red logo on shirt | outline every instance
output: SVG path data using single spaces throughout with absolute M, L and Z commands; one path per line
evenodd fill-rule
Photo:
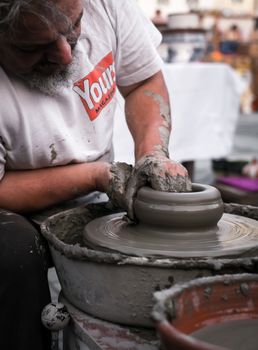
M 89 116 L 90 120 L 95 120 L 103 109 L 112 99 L 115 93 L 116 89 L 116 80 L 114 62 L 112 52 L 110 52 L 107 56 L 102 59 L 96 66 L 87 76 L 75 83 L 73 88 L 75 92 L 79 94 L 80 97 L 85 109 Z

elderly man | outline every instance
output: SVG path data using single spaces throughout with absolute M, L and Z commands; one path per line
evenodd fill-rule
M 1 273 L 0 296 L 1 307 L 0 320 L 0 348 L 7 350 L 50 349 L 50 334 L 41 327 L 40 314 L 43 306 L 49 302 L 46 259 L 41 247 L 39 230 L 31 221 L 31 214 L 97 191 L 106 192 L 114 203 L 126 209 L 129 217 L 133 219 L 133 200 L 139 187 L 147 183 L 155 189 L 169 191 L 188 191 L 190 186 L 186 170 L 179 164 L 170 160 L 168 154 L 168 143 L 170 131 L 169 99 L 161 71 L 161 64 L 155 48 L 160 42 L 159 34 L 140 13 L 133 0 L 0 0 L 0 92 L 1 96 L 0 117 L 0 209 L 0 269 Z M 125 111 L 128 125 L 135 143 L 135 166 L 112 163 L 112 128 L 114 113 L 117 102 L 117 88 L 125 99 Z

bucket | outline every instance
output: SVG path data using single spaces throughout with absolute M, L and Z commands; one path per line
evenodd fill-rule
M 156 328 L 160 336 L 165 350 L 175 349 L 181 350 L 254 350 L 258 348 L 258 274 L 233 274 L 220 276 L 199 278 L 184 284 L 178 284 L 168 290 L 155 293 L 154 297 L 156 301 L 152 314 L 156 324 Z

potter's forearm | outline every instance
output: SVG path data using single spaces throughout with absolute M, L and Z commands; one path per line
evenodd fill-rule
M 168 145 L 171 127 L 169 96 L 165 85 L 162 73 L 159 72 L 139 86 L 128 95 L 125 100 L 125 110 L 127 122 L 135 143 L 135 154 L 136 160 L 147 154 L 153 153 L 157 151 L 161 151 L 168 156 Z
M 67 200 L 83 195 L 96 190 L 105 191 L 108 184 L 108 180 L 109 164 L 102 162 L 94 162 L 96 163 L 78 164 L 33 170 L 21 171 L 8 171 L 0 182 L 0 207 L 9 210 L 22 213 L 36 211 L 61 202 Z

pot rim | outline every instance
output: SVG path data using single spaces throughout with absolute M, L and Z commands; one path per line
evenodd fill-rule
M 177 284 L 170 288 L 165 290 L 154 292 L 154 298 L 159 311 L 161 311 L 160 307 L 164 307 L 165 302 L 170 298 L 174 299 L 181 294 L 186 290 L 192 290 L 196 287 L 206 287 L 211 286 L 217 283 L 223 283 L 227 285 L 234 283 L 254 282 L 258 281 L 258 274 L 252 273 L 240 273 L 236 274 L 225 274 L 221 275 L 204 277 L 196 278 L 185 283 Z M 157 315 L 153 314 L 154 319 L 160 322 L 160 317 L 157 317 Z M 166 316 L 164 313 L 163 315 L 165 318 Z
M 224 350 L 228 349 L 196 338 L 191 335 L 192 331 L 201 329 L 211 324 L 206 321 L 197 321 L 197 327 L 186 330 L 185 325 L 190 320 L 189 315 L 189 310 L 193 308 L 192 318 L 195 316 L 195 311 L 200 314 L 205 306 L 205 302 L 201 300 L 201 294 L 206 291 L 212 295 L 215 290 L 212 289 L 213 285 L 218 292 L 221 288 L 225 288 L 225 292 L 236 294 L 236 286 L 239 290 L 243 289 L 242 293 L 240 292 L 240 298 L 236 301 L 233 297 L 233 307 L 229 308 L 230 312 L 225 311 L 225 315 L 217 311 L 221 308 L 216 309 L 217 303 L 213 304 L 214 308 L 210 309 L 207 313 L 209 320 L 213 320 L 213 324 L 220 324 L 222 319 L 226 322 L 229 321 L 251 319 L 258 320 L 257 305 L 250 308 L 250 313 L 247 314 L 246 305 L 248 303 L 247 294 L 249 290 L 249 284 L 256 284 L 252 286 L 253 291 L 249 294 L 254 296 L 258 286 L 258 274 L 242 273 L 244 274 L 236 274 L 197 278 L 182 284 L 177 284 L 169 289 L 154 293 L 154 306 L 152 310 L 151 316 L 154 322 L 156 328 L 165 344 L 174 345 L 178 348 L 182 349 L 203 350 Z M 182 303 L 185 297 L 192 295 L 192 303 L 199 306 L 182 307 Z M 201 307 L 196 300 L 200 295 L 200 302 L 203 306 Z M 236 319 L 235 307 L 240 309 L 237 313 L 238 317 Z M 177 312 L 179 312 L 179 319 L 177 319 Z M 186 316 L 181 317 L 181 312 Z M 180 312 L 181 308 L 186 310 Z
M 221 200 L 221 195 L 219 191 L 214 187 L 209 185 L 205 185 L 197 183 L 192 183 L 192 187 L 193 191 L 191 192 L 167 192 L 157 191 L 149 187 L 145 186 L 139 189 L 136 200 L 157 205 L 161 204 L 178 205 L 183 204 L 183 205 L 202 204 L 212 203 L 215 201 Z
M 205 341 L 194 338 L 191 334 L 193 329 L 187 331 L 181 328 L 189 319 L 189 315 L 187 311 L 185 313 L 185 319 L 180 317 L 180 310 L 179 313 L 179 319 L 176 318 L 177 311 L 177 305 L 181 310 L 182 298 L 190 293 L 198 298 L 198 289 L 199 294 L 205 292 L 213 294 L 215 292 L 211 289 L 214 285 L 218 292 L 221 288 L 221 284 L 223 284 L 226 292 L 236 293 L 236 286 L 240 288 L 249 288 L 249 283 L 256 283 L 256 291 L 258 287 L 258 274 L 242 273 L 244 274 L 236 274 L 197 278 L 182 284 L 177 284 L 169 289 L 154 293 L 154 299 L 155 303 L 151 315 L 157 330 L 163 339 L 171 343 L 170 345 L 178 343 L 178 348 L 183 349 L 189 348 L 193 349 L 214 350 L 225 350 L 228 348 L 221 347 Z M 239 306 L 231 307 L 232 312 L 223 314 L 216 309 L 217 303 L 213 304 L 215 309 L 209 310 L 207 315 L 214 321 L 212 324 L 217 324 L 221 323 L 221 318 L 223 317 L 224 322 L 236 320 L 253 319 L 258 319 L 258 309 L 251 307 L 248 319 L 247 312 L 244 306 L 242 312 L 235 313 L 234 308 Z M 193 312 L 192 316 L 194 319 L 195 311 L 201 313 L 205 303 L 200 300 L 200 305 L 193 307 Z M 243 291 L 239 298 L 240 305 L 247 302 L 246 300 L 247 294 Z M 210 324 L 203 321 L 194 329 L 198 330 Z M 192 302 L 197 305 L 197 300 Z M 173 325 L 173 320 L 175 321 Z

